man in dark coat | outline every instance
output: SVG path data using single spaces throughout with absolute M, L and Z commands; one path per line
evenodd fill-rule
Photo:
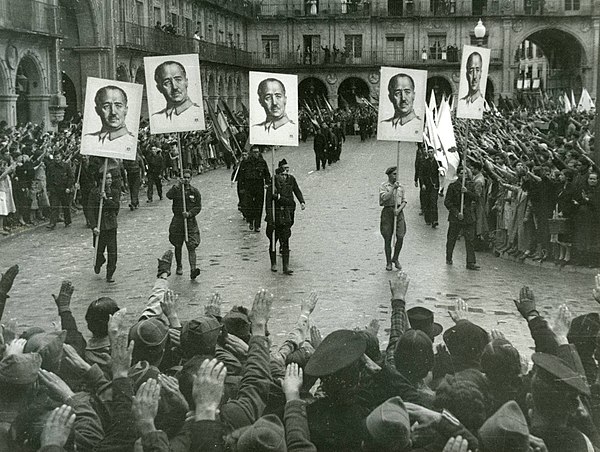
M 244 161 L 240 163 L 240 168 L 238 174 L 238 184 L 241 184 L 244 191 L 246 214 L 250 230 L 259 232 L 262 220 L 262 212 L 264 201 L 264 189 L 270 182 L 271 176 L 267 164 L 260 154 L 260 148 L 254 144 L 250 150 L 250 156 Z
M 324 170 L 326 166 L 328 143 L 327 134 L 325 130 L 327 126 L 323 123 L 316 131 L 314 138 L 313 147 L 315 153 L 316 169 L 318 172 L 322 166 Z
M 147 202 L 150 203 L 153 199 L 153 187 L 156 186 L 158 196 L 161 201 L 162 199 L 162 181 L 161 176 L 163 169 L 163 159 L 160 153 L 160 149 L 154 146 L 149 149 L 146 159 L 148 168 L 147 171 Z
M 283 274 L 291 275 L 293 272 L 289 267 L 289 258 L 290 254 L 289 245 L 289 239 L 291 235 L 291 228 L 294 222 L 296 204 L 294 198 L 295 195 L 301 205 L 303 211 L 305 208 L 305 202 L 301 191 L 294 176 L 289 174 L 289 166 L 286 160 L 284 159 L 279 162 L 274 180 L 275 184 L 274 188 L 270 187 L 267 190 L 266 220 L 267 224 L 266 234 L 269 239 L 270 245 L 269 251 L 271 266 L 271 271 L 277 272 L 275 244 L 278 240 L 280 243 L 280 247 L 283 263 Z M 273 216 L 273 206 L 276 210 Z
M 193 280 L 199 275 L 200 271 L 196 264 L 196 249 L 200 243 L 200 235 L 197 222 L 195 217 L 201 212 L 201 195 L 198 189 L 190 185 L 192 175 L 191 170 L 187 169 L 183 171 L 183 179 L 177 184 L 171 187 L 165 196 L 173 201 L 172 209 L 173 217 L 169 229 L 169 240 L 175 248 L 176 266 L 176 275 L 183 275 L 182 262 L 182 246 L 185 241 L 188 252 L 190 267 L 190 276 Z M 187 237 L 185 231 L 184 220 L 186 221 L 187 227 Z M 185 194 L 185 209 L 184 206 L 182 189 Z
M 34 166 L 28 154 L 21 154 L 17 159 L 17 165 L 15 170 L 13 179 L 14 183 L 13 187 L 14 199 L 16 205 L 19 222 L 23 225 L 31 222 L 30 213 L 32 201 L 31 196 L 31 189 L 33 181 L 35 177 L 35 171 Z
M 48 161 L 46 166 L 47 182 L 47 187 L 51 207 L 50 210 L 50 221 L 47 228 L 54 229 L 58 219 L 60 208 L 63 212 L 65 228 L 71 224 L 71 213 L 70 209 L 71 191 L 74 182 L 73 175 L 70 164 L 63 161 L 63 157 L 60 152 L 54 155 L 54 159 Z M 94 222 L 91 226 L 95 226 Z
M 119 212 L 120 202 L 120 190 L 112 185 L 112 174 L 107 171 L 104 191 L 102 191 L 101 183 L 97 188 L 92 189 L 88 202 L 90 218 L 93 234 L 93 246 L 98 239 L 97 251 L 95 260 L 94 271 L 98 275 L 103 264 L 107 261 L 107 267 L 106 280 L 111 283 L 114 282 L 113 276 L 116 269 L 117 257 L 117 216 Z M 98 218 L 100 202 L 103 198 L 103 204 L 101 221 L 98 228 Z M 104 255 L 105 249 L 107 252 L 107 260 Z
M 478 270 L 474 248 L 476 219 L 475 212 L 475 204 L 478 198 L 474 190 L 470 172 L 467 170 L 465 186 L 463 188 L 462 181 L 464 168 L 460 165 L 457 169 L 457 173 L 458 179 L 449 185 L 448 187 L 444 204 L 449 211 L 448 221 L 449 225 L 447 236 L 446 251 L 446 265 L 452 265 L 452 260 L 453 252 L 457 239 L 462 230 L 465 241 L 466 255 L 466 268 L 470 270 Z M 461 198 L 463 193 L 464 195 L 464 206 L 462 214 L 461 212 Z
M 435 228 L 438 226 L 438 208 L 437 208 L 439 185 L 439 174 L 438 170 L 439 166 L 434 156 L 433 148 L 428 148 L 424 159 L 421 164 L 419 173 L 420 193 L 425 223 Z
M 131 202 L 129 203 L 130 210 L 138 209 L 139 205 L 139 190 L 144 170 L 144 165 L 142 156 L 138 148 L 135 160 L 124 160 L 123 164 L 126 170 Z

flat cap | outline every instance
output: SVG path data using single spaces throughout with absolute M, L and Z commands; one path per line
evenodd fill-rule
M 305 373 L 312 376 L 319 377 L 330 375 L 340 370 L 349 366 L 362 357 L 366 350 L 367 346 L 367 342 L 364 336 L 360 333 L 356 331 L 346 330 L 337 330 L 328 335 L 322 342 L 309 360 L 305 369 Z

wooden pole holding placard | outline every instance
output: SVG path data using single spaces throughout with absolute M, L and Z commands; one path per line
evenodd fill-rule
M 468 142 L 469 128 L 470 120 L 466 118 L 466 130 L 464 143 L 464 147 L 462 167 L 463 167 L 462 174 L 462 188 L 461 193 L 460 214 L 464 214 L 464 191 L 466 184 L 467 163 L 468 155 Z
M 183 180 L 184 179 L 183 170 L 183 164 L 182 159 L 183 155 L 181 145 L 180 136 L 180 132 L 177 132 L 177 137 L 179 153 L 179 165 L 181 182 L 182 198 L 182 205 L 183 209 L 182 216 L 187 210 L 186 204 L 185 189 L 185 184 Z M 187 218 L 185 217 L 183 218 L 184 230 L 184 239 L 187 244 L 189 238 L 188 235 L 188 231 Z
M 74 193 L 73 197 L 73 201 L 77 206 L 77 196 L 80 180 L 83 163 L 83 161 L 81 162 L 80 163 L 77 178 L 75 185 Z M 82 204 L 85 208 L 85 200 L 83 200 Z
M 271 235 L 271 252 L 276 252 L 275 234 L 276 226 L 275 221 L 276 223 L 275 200 L 275 146 L 272 146 L 271 171 L 272 171 L 271 198 L 271 204 L 273 219 L 273 225 Z
M 396 213 L 398 208 L 398 199 L 397 192 L 398 188 L 394 186 L 393 194 L 394 192 L 394 223 L 392 241 L 392 246 L 395 247 L 396 242 L 397 238 L 396 236 L 398 217 Z M 395 183 L 399 182 L 398 181 L 398 174 L 400 163 L 400 141 L 397 141 L 397 147 L 396 172 Z
M 100 196 L 98 216 L 96 228 L 99 234 L 95 235 L 94 248 L 94 268 L 97 264 L 98 251 L 99 241 L 99 237 L 101 230 L 101 225 L 105 187 L 106 179 L 108 168 L 108 158 L 105 157 L 104 160 L 102 181 L 99 193 Z

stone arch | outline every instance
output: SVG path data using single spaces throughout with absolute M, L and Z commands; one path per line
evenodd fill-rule
M 0 60 L 0 95 L 6 95 L 14 93 L 14 82 L 12 78 L 9 74 L 10 72 L 5 63 L 5 60 Z
M 489 105 L 493 102 L 494 102 L 495 96 L 495 86 L 493 81 L 491 77 L 487 77 L 485 98 Z
M 63 16 L 63 23 L 70 24 L 76 23 L 76 28 L 68 27 L 67 39 L 77 39 L 75 45 L 82 46 L 94 46 L 100 44 L 101 38 L 100 27 L 101 23 L 98 19 L 99 12 L 91 0 L 59 0 L 59 6 L 61 6 L 61 13 Z
M 238 73 L 235 78 L 235 91 L 236 103 L 235 107 L 237 110 L 237 108 L 243 100 L 244 99 L 242 87 L 242 82 L 241 77 Z
M 427 78 L 426 97 L 426 101 L 428 104 L 433 89 L 436 100 L 436 105 L 439 105 L 441 101 L 443 95 L 445 95 L 446 99 L 450 98 L 453 93 L 453 88 L 452 84 L 450 80 L 444 76 L 440 75 L 434 75 Z
M 223 75 L 219 75 L 218 78 L 217 91 L 217 95 L 219 98 L 223 98 L 225 94 L 225 78 Z
M 208 76 L 207 96 L 210 98 L 214 97 L 217 95 L 216 88 L 215 74 L 211 72 Z
M 571 89 L 577 80 L 581 80 L 583 85 L 590 89 L 595 89 L 588 77 L 589 62 L 593 61 L 591 42 L 584 41 L 581 35 L 567 26 L 555 24 L 542 24 L 525 27 L 511 40 L 513 48 L 508 50 L 518 63 L 518 50 L 522 43 L 527 40 L 540 48 L 543 54 L 542 61 L 544 61 L 547 68 L 547 79 L 542 84 L 551 92 L 561 92 L 565 89 Z M 523 77 L 523 73 L 518 69 L 514 73 L 514 85 L 519 77 Z M 526 59 L 521 55 L 530 65 L 537 56 L 533 55 L 534 59 Z
M 140 65 L 136 70 L 134 78 L 134 83 L 140 84 L 144 86 L 142 98 L 142 103 L 140 116 L 145 117 L 149 114 L 148 106 L 147 93 L 145 75 L 144 66 Z
M 38 57 L 32 52 L 27 52 L 21 59 L 17 68 L 15 79 L 16 109 L 16 116 L 17 124 L 23 124 L 29 122 L 40 124 L 45 122 L 48 117 L 48 103 L 49 97 L 43 68 Z
M 338 90 L 338 104 L 341 109 L 347 106 L 354 106 L 363 103 L 359 101 L 364 97 L 366 100 L 370 100 L 371 96 L 369 85 L 365 80 L 359 77 L 348 77 L 340 83 Z
M 325 101 L 329 96 L 327 84 L 317 77 L 310 76 L 303 79 L 298 86 L 298 98 L 300 106 L 304 106 L 305 102 L 311 108 L 327 108 Z
M 62 93 L 65 98 L 66 102 L 66 107 L 64 115 L 64 120 L 68 121 L 74 116 L 75 116 L 78 110 L 78 102 L 77 91 L 74 83 L 64 70 L 61 74 Z

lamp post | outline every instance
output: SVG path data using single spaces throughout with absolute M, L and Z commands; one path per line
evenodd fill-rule
M 474 28 L 474 32 L 475 36 L 477 39 L 477 46 L 482 47 L 483 45 L 483 39 L 485 36 L 486 32 L 486 28 L 483 23 L 481 19 L 480 18 L 477 24 Z

